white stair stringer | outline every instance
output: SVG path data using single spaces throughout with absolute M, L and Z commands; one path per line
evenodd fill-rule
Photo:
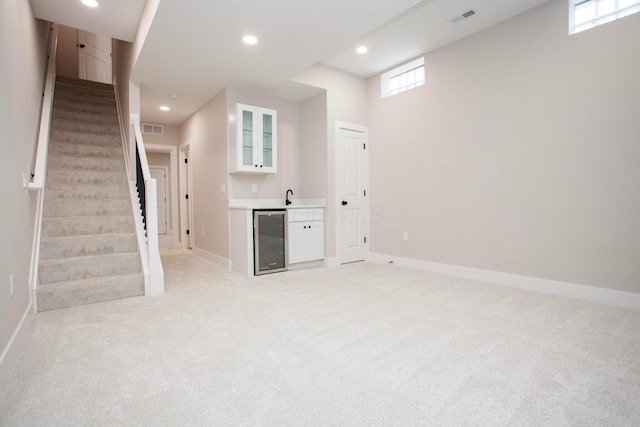
M 150 295 L 150 282 L 149 259 L 149 251 L 146 234 L 144 226 L 144 222 L 140 206 L 140 201 L 136 183 L 133 181 L 129 181 L 129 189 L 132 206 L 134 206 L 133 215 L 138 244 L 138 250 L 139 250 L 142 263 L 144 282 L 144 295 Z
M 36 295 L 38 311 L 43 311 L 144 295 L 145 277 L 141 261 L 146 249 L 141 250 L 138 228 L 139 203 L 133 203 L 128 183 L 113 86 L 58 76 L 54 97 L 45 188 Z

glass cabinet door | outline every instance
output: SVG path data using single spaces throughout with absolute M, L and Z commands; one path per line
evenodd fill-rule
M 254 132 L 253 125 L 254 115 L 253 111 L 247 110 L 242 110 L 242 118 L 241 122 L 242 132 L 242 160 L 244 166 L 254 166 Z
M 273 167 L 273 115 L 268 113 L 262 113 L 262 162 L 263 166 L 269 168 Z

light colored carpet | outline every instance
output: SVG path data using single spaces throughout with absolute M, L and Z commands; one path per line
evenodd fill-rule
M 0 426 L 190 426 L 453 426 L 640 425 L 640 312 L 622 309 L 414 271 L 390 265 L 359 263 L 332 269 L 321 268 L 245 278 L 200 260 L 192 255 L 174 251 L 163 256 L 167 294 L 156 298 L 139 297 L 41 313 L 31 322 L 17 366 L 0 392 Z

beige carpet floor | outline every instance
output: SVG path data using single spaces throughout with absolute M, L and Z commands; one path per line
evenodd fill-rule
M 640 312 L 409 270 L 390 265 L 359 263 L 331 269 L 320 268 L 245 278 L 181 252 L 163 254 L 166 279 L 166 295 L 155 298 L 140 297 L 40 313 L 30 322 L 17 365 L 0 391 L 0 425 L 5 426 L 561 426 L 640 426 Z

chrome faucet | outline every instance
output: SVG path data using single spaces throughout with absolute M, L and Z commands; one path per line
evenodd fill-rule
M 291 205 L 292 202 L 289 199 L 289 194 L 290 192 L 293 197 L 293 191 L 290 189 L 288 189 L 286 193 L 286 197 L 285 204 L 288 205 L 286 206 Z

